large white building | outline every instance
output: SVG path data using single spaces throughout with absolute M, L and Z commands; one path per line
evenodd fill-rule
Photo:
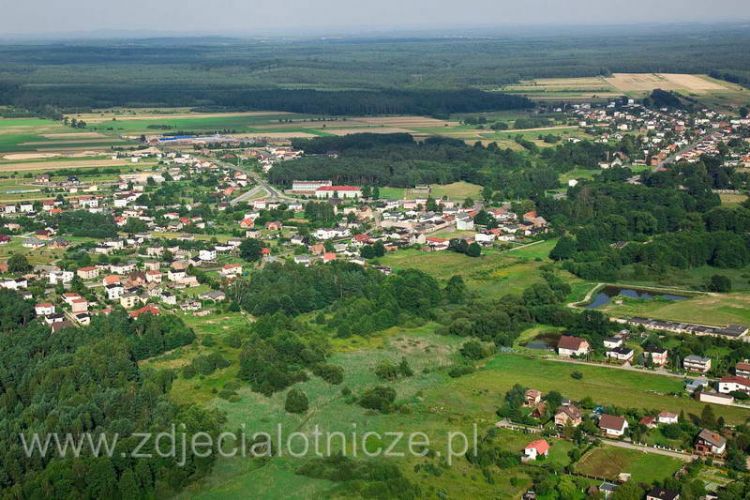
M 332 181 L 328 180 L 318 181 L 300 181 L 294 180 L 292 186 L 292 190 L 295 194 L 306 195 L 314 195 L 319 188 L 332 186 Z
M 315 194 L 318 199 L 338 198 L 343 198 L 354 199 L 362 197 L 361 188 L 354 186 L 346 186 L 340 185 L 338 186 L 324 186 L 316 189 Z

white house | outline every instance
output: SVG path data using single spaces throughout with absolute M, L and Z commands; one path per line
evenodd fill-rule
M 113 283 L 105 286 L 106 293 L 108 299 L 113 301 L 115 300 L 119 300 L 123 293 L 124 289 L 122 285 Z
M 528 444 L 524 449 L 524 460 L 528 461 L 535 460 L 540 456 L 548 456 L 549 450 L 549 445 L 546 440 L 540 439 L 541 440 L 536 440 Z
M 199 260 L 206 262 L 216 260 L 217 254 L 215 249 L 211 249 L 207 250 L 200 250 L 199 253 L 199 257 L 198 255 Z
M 628 423 L 624 417 L 604 414 L 600 417 L 598 426 L 607 436 L 614 437 L 622 437 L 628 428 Z
M 742 392 L 750 395 L 750 379 L 743 377 L 735 376 L 720 378 L 718 389 L 720 393 L 727 394 L 734 392 Z
M 661 411 L 657 417 L 658 423 L 663 424 L 674 424 L 678 423 L 679 419 L 679 415 L 678 414 L 666 411 Z
M 558 343 L 558 354 L 563 357 L 580 356 L 584 356 L 588 354 L 590 350 L 590 344 L 584 339 L 572 336 L 562 336 Z
M 54 304 L 48 303 L 40 303 L 35 306 L 35 311 L 38 316 L 45 316 L 53 314 L 56 312 L 56 308 Z

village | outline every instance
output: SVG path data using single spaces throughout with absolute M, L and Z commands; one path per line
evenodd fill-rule
M 329 179 L 296 179 L 285 189 L 266 180 L 276 165 L 304 158 L 307 154 L 283 139 L 236 140 L 229 136 L 148 136 L 142 148 L 114 153 L 113 158 L 154 165 L 118 175 L 116 181 L 93 182 L 84 176 L 36 175 L 33 182 L 51 198 L 3 204 L 0 246 L 8 260 L 0 263 L 0 287 L 17 292 L 35 304 L 34 311 L 53 333 L 89 325 L 94 317 L 124 309 L 133 322 L 144 316 L 176 315 L 210 320 L 239 311 L 234 284 L 252 279 L 254 271 L 276 262 L 312 267 L 343 261 L 391 275 L 396 271 L 384 258 L 414 251 L 426 256 L 464 254 L 468 260 L 548 244 L 554 227 L 535 210 L 514 200 L 485 199 L 478 188 L 458 196 L 440 195 L 442 186 L 419 184 L 387 195 L 388 186 L 339 184 Z M 495 426 L 535 436 L 518 454 L 523 463 L 545 462 L 554 442 L 573 440 L 586 449 L 596 442 L 674 458 L 681 462 L 704 461 L 721 465 L 727 459 L 728 441 L 708 415 L 705 426 L 697 425 L 676 408 L 665 407 L 657 411 L 629 410 L 623 413 L 589 399 L 574 401 L 532 388 L 523 388 L 523 400 Z M 727 342 L 748 342 L 748 326 L 736 324 L 713 325 L 632 316 L 609 318 L 622 329 L 596 349 L 584 338 L 563 332 L 552 346 L 532 356 L 557 363 L 653 374 L 679 379 L 685 390 L 674 398 L 742 411 L 750 409 L 750 361 L 742 360 L 727 366 L 727 354 L 711 357 L 693 352 L 679 360 L 653 338 L 676 343 L 685 337 L 702 337 Z M 750 167 L 750 149 L 740 133 L 750 122 L 705 110 L 692 114 L 666 108 L 656 111 L 631 101 L 623 105 L 572 105 L 565 115 L 596 142 L 622 141 L 627 134 L 637 132 L 634 155 L 619 154 L 598 163 L 600 172 L 626 166 L 634 172 L 665 171 L 678 161 L 695 162 L 733 143 L 735 152 L 724 155 L 730 167 Z M 596 481 L 593 492 L 608 497 L 630 478 L 626 473 L 613 480 Z M 572 175 L 551 196 L 563 198 L 586 178 Z M 655 487 L 646 498 L 672 500 L 680 496 L 668 489 Z M 571 309 L 586 309 L 585 301 L 568 304 Z M 625 181 L 635 185 L 641 181 L 637 174 Z M 537 498 L 531 490 L 523 498 Z

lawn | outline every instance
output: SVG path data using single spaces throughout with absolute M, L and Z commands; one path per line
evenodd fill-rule
M 607 446 L 603 446 L 592 450 L 581 458 L 575 467 L 575 472 L 609 480 L 616 480 L 619 473 L 628 473 L 632 475 L 631 480 L 636 482 L 651 483 L 655 481 L 660 481 L 672 476 L 685 463 L 677 459 L 660 455 L 643 453 L 639 451 Z
M 380 195 L 380 199 L 391 200 L 400 200 L 404 198 L 404 194 L 406 190 L 404 188 L 390 187 L 379 187 Z

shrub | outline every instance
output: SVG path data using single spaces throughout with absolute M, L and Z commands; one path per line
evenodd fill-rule
M 299 389 L 293 388 L 287 394 L 285 404 L 285 410 L 290 413 L 299 414 L 305 413 L 308 409 L 309 405 L 308 399 L 304 392 Z
M 396 391 L 389 387 L 377 386 L 367 390 L 361 397 L 358 404 L 364 408 L 376 410 L 385 413 L 392 411 L 394 402 L 396 397 Z

